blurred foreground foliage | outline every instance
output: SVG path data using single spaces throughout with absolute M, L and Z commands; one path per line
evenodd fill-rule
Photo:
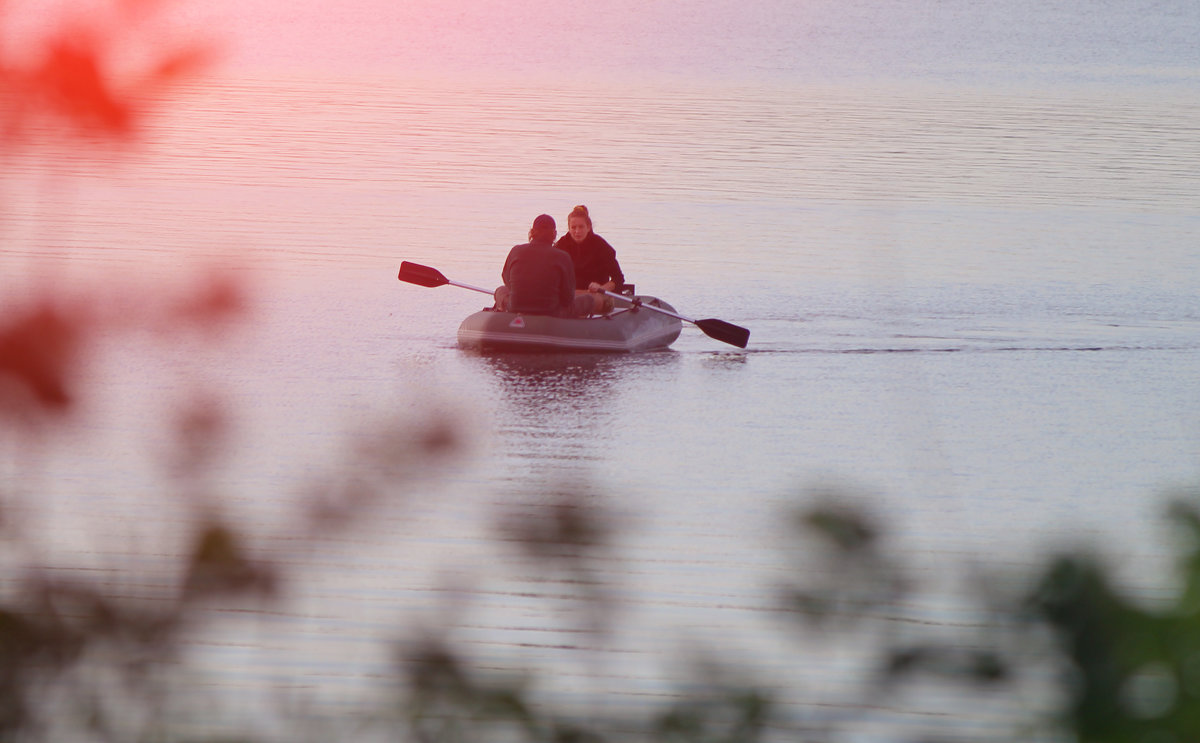
M 981 581 L 957 600 L 988 620 L 963 626 L 896 620 L 896 612 L 924 588 L 887 545 L 885 529 L 842 492 L 814 493 L 791 524 L 791 540 L 802 547 L 791 580 L 780 586 L 776 613 L 787 621 L 779 649 L 803 665 L 811 648 L 849 647 L 865 661 L 865 681 L 833 694 L 786 689 L 712 650 L 712 657 L 694 659 L 688 683 L 632 710 L 559 708 L 532 692 L 536 663 L 515 677 L 479 666 L 440 626 L 396 646 L 394 701 L 372 718 L 333 722 L 333 733 L 300 721 L 278 733 L 247 731 L 228 740 L 408 740 L 426 743 L 517 741 L 565 743 L 613 740 L 726 743 L 780 740 L 834 743 L 841 741 L 1035 740 L 1092 743 L 1189 743 L 1200 740 L 1200 516 L 1194 495 L 1175 500 L 1169 516 L 1180 529 L 1178 593 L 1149 607 L 1123 595 L 1102 555 L 1075 550 L 1048 558 L 1028 581 Z M 85 373 L 88 354 L 127 331 L 157 330 L 168 345 L 190 329 L 205 332 L 247 321 L 241 286 L 221 276 L 173 294 L 146 288 L 150 310 L 133 317 L 96 315 L 90 296 L 62 296 L 47 288 L 26 298 L 6 298 L 0 323 L 0 423 L 13 475 L 0 482 L 0 741 L 208 741 L 218 734 L 185 732 L 199 702 L 173 680 L 186 672 L 190 637 L 213 618 L 212 607 L 264 610 L 283 602 L 302 573 L 264 559 L 253 535 L 226 515 L 218 494 L 198 496 L 170 582 L 110 572 L 59 570 L 38 539 L 22 530 L 20 500 L 38 497 L 19 482 L 30 444 L 53 448 L 93 385 Z M 108 20 L 50 26 L 37 55 L 22 60 L 0 53 L 3 147 L 21 147 L 31 129 L 58 121 L 65 137 L 134 138 L 149 101 L 204 58 L 204 47 L 193 43 L 154 47 L 139 72 L 116 76 L 117 38 L 156 3 L 114 0 Z M 597 566 L 613 546 L 614 519 L 581 493 L 548 493 L 538 512 L 518 512 L 494 525 L 497 542 L 518 545 L 544 576 L 557 575 L 577 588 L 582 636 L 606 636 L 620 620 Z M 358 526 L 419 467 L 461 455 L 462 430 L 439 418 L 381 431 L 338 476 L 313 484 L 292 532 L 298 540 Z M 174 442 L 164 492 L 200 482 L 219 461 L 227 407 L 202 399 L 180 411 L 164 411 L 164 439 Z M 941 687 L 967 691 L 981 706 L 950 711 L 927 726 L 874 729 L 881 709 L 902 715 L 922 692 Z M 992 725 L 968 724 L 999 698 L 1000 719 Z M 0 22 L 14 5 L 0 4 Z M 106 482 L 87 484 L 102 494 Z

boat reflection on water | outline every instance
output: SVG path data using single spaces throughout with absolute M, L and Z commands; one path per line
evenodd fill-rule
M 630 577 L 617 543 L 637 517 L 621 494 L 622 478 L 608 466 L 612 449 L 635 430 L 639 436 L 655 413 L 638 402 L 659 387 L 664 375 L 676 376 L 682 355 L 668 350 L 638 354 L 584 353 L 510 353 L 470 356 L 482 375 L 493 381 L 497 402 L 489 487 L 494 522 L 506 551 L 516 548 L 525 560 L 509 563 L 532 587 L 504 600 L 517 604 L 525 628 L 522 643 L 537 636 L 536 662 L 548 667 L 587 668 L 585 676 L 593 680 L 609 679 L 617 671 L 607 651 L 615 639 L 609 634 L 614 622 L 612 594 Z M 581 630 L 588 638 L 581 643 Z
M 670 350 L 640 354 L 576 353 L 550 354 L 520 353 L 487 354 L 473 357 L 495 384 L 498 415 L 495 440 L 503 459 L 512 465 L 513 485 L 528 491 L 528 477 L 555 488 L 564 483 L 583 483 L 593 478 L 592 468 L 600 466 L 607 456 L 607 444 L 629 426 L 642 424 L 649 415 L 635 402 L 648 383 L 677 367 L 681 356 Z
M 629 358 L 606 353 L 585 354 L 575 353 L 550 354 L 530 353 L 504 353 L 479 355 L 482 364 L 489 367 L 492 377 L 499 382 L 506 409 L 517 419 L 526 419 L 535 429 L 544 427 L 546 431 L 557 430 L 563 420 L 582 418 L 582 423 L 590 426 L 601 423 L 596 416 L 606 416 L 611 408 L 610 398 Z

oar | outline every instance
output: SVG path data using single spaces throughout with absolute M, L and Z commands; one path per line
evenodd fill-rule
M 399 280 L 431 288 L 442 286 L 447 284 L 464 288 L 491 295 L 495 293 L 491 290 L 450 280 L 436 269 L 418 264 L 403 261 L 398 276 Z
M 707 335 L 723 342 L 742 348 L 746 347 L 750 333 L 748 329 L 717 319 L 705 319 L 695 320 L 654 305 L 633 301 L 635 306 L 659 312 L 696 325 Z M 631 301 L 629 297 L 605 290 L 603 293 L 616 299 L 620 299 L 626 302 Z

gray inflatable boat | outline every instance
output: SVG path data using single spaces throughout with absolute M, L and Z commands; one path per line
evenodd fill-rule
M 679 318 L 648 309 L 644 305 L 674 313 L 674 308 L 656 297 L 647 296 L 614 298 L 614 309 L 607 314 L 583 318 L 567 318 L 507 312 L 488 308 L 468 316 L 458 328 L 457 339 L 461 348 L 485 351 L 564 351 L 633 353 L 667 348 L 680 336 L 682 324 Z
M 614 300 L 614 310 L 606 314 L 587 318 L 565 318 L 505 312 L 487 308 L 464 319 L 458 331 L 458 343 L 465 348 L 526 351 L 637 352 L 666 348 L 677 339 L 681 331 L 681 321 L 692 323 L 710 337 L 741 348 L 746 348 L 750 333 L 748 329 L 719 319 L 711 318 L 695 320 L 678 314 L 670 305 L 655 297 L 635 295 L 633 285 L 626 285 L 625 293 L 603 292 Z M 406 261 L 401 264 L 398 279 L 425 287 L 452 285 L 493 296 L 492 290 L 450 280 L 434 268 Z

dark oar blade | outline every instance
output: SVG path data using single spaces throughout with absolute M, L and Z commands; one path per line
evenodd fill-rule
M 711 337 L 729 344 L 742 348 L 746 347 L 750 333 L 748 329 L 717 319 L 702 319 L 694 322 L 704 333 Z
M 409 262 L 403 261 L 398 276 L 399 280 L 427 287 L 438 287 L 450 283 L 437 269 Z

